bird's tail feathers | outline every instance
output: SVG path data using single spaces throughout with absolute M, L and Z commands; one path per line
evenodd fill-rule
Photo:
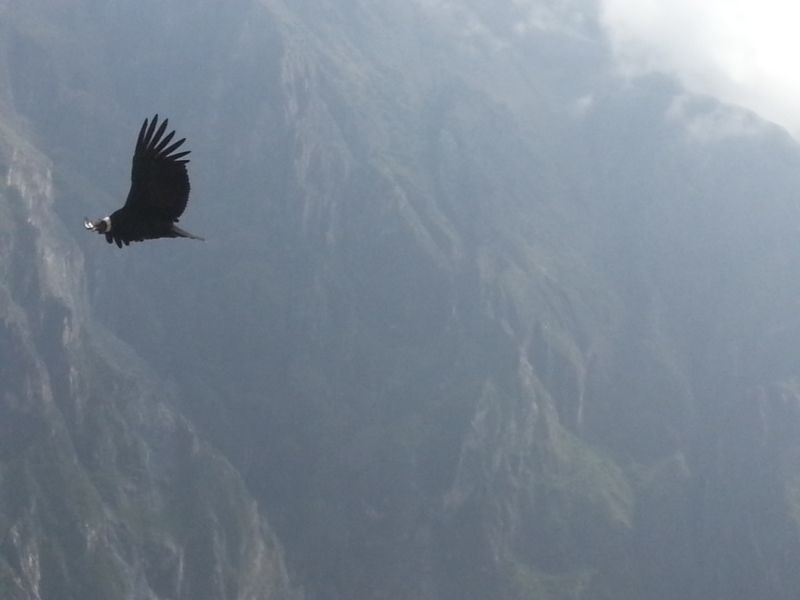
M 174 224 L 172 226 L 172 231 L 178 236 L 202 241 L 206 240 L 204 238 L 190 233 Z

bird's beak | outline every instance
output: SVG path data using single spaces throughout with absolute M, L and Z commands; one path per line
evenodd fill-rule
M 96 227 L 94 223 L 87 218 L 85 216 L 84 221 L 84 227 L 88 230 L 92 231 L 96 230 Z

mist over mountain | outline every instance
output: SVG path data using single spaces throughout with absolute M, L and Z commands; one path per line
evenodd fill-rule
M 690 94 L 668 77 L 619 77 L 592 2 L 283 0 L 112 1 L 0 3 L 0 486 L 0 595 L 14 600 L 87 599 L 583 599 L 794 599 L 800 584 L 800 381 L 797 360 L 800 343 L 800 148 L 785 132 L 744 110 Z M 118 250 L 82 229 L 82 217 L 107 215 L 124 202 L 137 127 L 156 111 L 190 139 L 192 196 L 181 223 L 208 241 L 155 241 Z

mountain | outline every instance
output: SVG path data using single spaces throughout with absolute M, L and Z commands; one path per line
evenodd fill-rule
M 689 94 L 665 75 L 628 79 L 618 73 L 591 2 L 560 2 L 248 0 L 154 3 L 31 0 L 23 5 L 0 4 L 0 122 L 2 126 L 2 383 L 3 564 L 0 581 L 11 598 L 416 598 L 420 599 L 795 598 L 800 550 L 800 383 L 797 366 L 800 282 L 797 194 L 800 189 L 800 151 L 788 134 L 739 108 Z M 192 196 L 182 225 L 207 237 L 207 243 L 155 242 L 118 251 L 81 230 L 82 216 L 110 213 L 125 197 L 133 139 L 142 119 L 157 111 L 190 139 Z

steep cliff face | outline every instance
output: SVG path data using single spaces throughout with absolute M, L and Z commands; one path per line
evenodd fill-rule
M 174 396 L 151 370 L 126 347 L 91 321 L 82 256 L 52 209 L 57 192 L 52 180 L 52 163 L 4 121 L 0 165 L 0 211 L 2 226 L 0 261 L 0 366 L 2 429 L 0 448 L 0 595 L 8 599 L 107 598 L 293 598 L 280 547 L 233 467 L 199 438 L 193 428 L 173 407 Z
M 155 597 L 243 597 L 289 594 L 277 537 L 307 595 L 317 598 L 582 598 L 793 598 L 798 585 L 800 383 L 796 365 L 800 268 L 796 226 L 800 152 L 787 135 L 739 110 L 689 96 L 668 79 L 619 80 L 587 3 L 258 1 L 208 2 L 188 6 L 117 3 L 96 14 L 80 1 L 67 18 L 84 33 L 73 38 L 34 1 L 8 21 L 24 42 L 3 55 L 14 86 L 0 98 L 27 121 L 31 139 L 45 140 L 59 192 L 53 209 L 38 213 L 29 191 L 53 189 L 45 167 L 10 168 L 4 198 L 8 232 L 6 337 L 26 350 L 15 354 L 14 421 L 31 425 L 7 438 L 12 449 L 48 430 L 68 441 L 74 499 L 42 510 L 52 521 L 9 521 L 7 539 L 53 539 L 57 559 L 11 549 L 5 568 L 10 583 L 37 571 L 89 586 L 89 538 L 107 544 L 110 579 L 123 598 L 139 585 Z M 142 117 L 164 106 L 191 136 L 193 193 L 186 223 L 209 239 L 205 244 L 157 242 L 119 252 L 79 229 L 80 216 L 106 212 L 123 198 L 131 136 Z M 93 534 L 51 528 L 63 511 L 75 511 Z M 22 458 L 30 482 L 44 479 L 31 465 L 62 463 Z M 29 509 L 35 489 L 18 497 L 20 515 Z M 8 165 L 36 153 L 8 150 Z M 28 77 L 30 61 L 52 78 Z M 73 244 L 58 218 L 79 230 Z

